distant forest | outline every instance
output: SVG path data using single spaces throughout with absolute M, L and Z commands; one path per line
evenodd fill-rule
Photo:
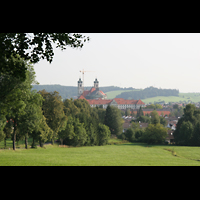
M 143 99 L 159 96 L 179 96 L 179 90 L 173 89 L 160 89 L 150 86 L 152 87 L 145 88 L 144 90 L 136 91 L 124 92 L 119 95 L 116 96 L 116 98 L 133 99 L 137 100 L 138 99 Z
M 76 99 L 78 94 L 78 87 L 76 86 L 69 86 L 53 85 L 32 85 L 35 90 L 39 91 L 44 89 L 48 92 L 52 92 L 56 91 L 59 92 L 59 93 L 62 98 L 63 99 L 67 99 L 72 98 Z M 123 91 L 129 90 L 133 90 L 135 89 L 131 87 L 127 88 L 122 88 L 114 86 L 108 86 L 104 87 L 100 87 L 100 91 L 101 89 L 104 93 L 112 91 L 121 90 L 125 90 Z M 92 88 L 90 87 L 85 87 L 85 90 L 89 90 Z

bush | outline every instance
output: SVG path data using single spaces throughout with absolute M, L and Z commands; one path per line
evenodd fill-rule
M 135 133 L 134 129 L 130 128 L 129 127 L 125 133 L 125 136 L 128 141 L 133 142 L 135 141 Z
M 142 139 L 142 141 L 147 143 L 150 144 L 162 144 L 164 143 L 167 136 L 167 130 L 164 126 L 159 123 L 155 124 L 149 124 L 147 128 L 146 128 L 144 133 L 141 139 Z

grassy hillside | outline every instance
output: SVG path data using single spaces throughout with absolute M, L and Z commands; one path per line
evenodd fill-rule
M 134 89 L 130 90 L 118 90 L 114 91 L 106 92 L 108 100 L 109 99 L 117 98 L 115 97 L 123 92 L 137 91 L 141 91 L 138 89 Z
M 21 165 L 38 166 L 64 165 L 67 166 L 134 166 L 175 166 L 200 165 L 200 162 L 196 160 L 200 160 L 200 147 L 189 147 L 165 145 L 154 145 L 150 146 L 145 144 L 131 143 L 126 143 L 126 144 L 86 147 L 76 147 L 66 148 L 55 146 L 50 145 L 46 145 L 46 149 L 38 147 L 37 149 L 19 149 L 15 151 L 11 150 L 0 150 L 0 166 L 6 165 L 17 166 Z
M 106 93 L 107 97 L 107 99 L 111 99 L 115 98 L 115 97 L 125 91 L 123 90 L 118 90 L 116 91 L 111 91 Z M 127 92 L 130 91 L 132 90 L 127 90 Z
M 154 103 L 154 101 L 158 102 L 161 101 L 165 101 L 165 103 L 172 102 L 177 102 L 181 101 L 184 102 L 185 100 L 185 103 L 189 103 L 190 101 L 195 102 L 200 102 L 200 93 L 179 93 L 179 97 L 173 96 L 166 97 L 164 96 L 160 96 L 144 99 L 142 99 L 143 102 L 147 104 L 148 103 Z

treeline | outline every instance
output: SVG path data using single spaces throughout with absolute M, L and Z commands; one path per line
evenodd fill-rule
M 37 91 L 32 89 L 32 83 L 36 84 L 35 77 L 35 73 L 32 65 L 25 62 L 20 58 L 12 61 L 13 63 L 18 62 L 24 63 L 27 68 L 25 81 L 18 79 L 10 79 L 10 81 L 15 86 L 5 97 L 0 99 L 0 141 L 4 140 L 4 144 L 6 148 L 6 141 L 9 137 L 13 142 L 13 150 L 17 149 L 14 143 L 21 140 L 25 140 L 25 148 L 28 148 L 28 138 L 33 138 L 32 147 L 36 147 L 36 143 L 40 143 L 41 148 L 45 142 L 49 141 L 53 144 L 55 140 L 59 140 L 63 144 L 76 146 L 91 145 L 106 145 L 111 134 L 115 134 L 118 135 L 122 130 L 122 121 L 120 111 L 116 108 L 108 106 L 106 110 L 99 108 L 92 108 L 86 100 L 76 99 L 78 100 L 68 99 L 62 101 L 62 98 L 57 91 L 52 92 L 48 92 L 45 90 Z M 0 83 L 4 83 L 4 79 L 2 78 Z
M 59 93 L 63 100 L 64 99 L 73 98 L 77 96 L 78 89 L 76 88 L 78 87 L 73 86 L 69 86 L 53 85 L 33 85 L 33 90 L 41 91 L 42 90 L 46 90 L 48 92 L 52 92 L 56 91 L 59 92 Z
M 78 91 L 78 90 L 77 86 L 69 86 L 53 85 L 33 85 L 33 90 L 35 90 L 40 91 L 44 89 L 45 90 L 48 92 L 52 92 L 55 91 L 59 92 L 59 93 L 63 100 L 64 99 L 68 99 L 77 97 Z M 134 88 L 122 88 L 114 86 L 109 86 L 105 87 L 100 87 L 100 91 L 101 89 L 104 93 L 112 91 L 121 90 L 125 90 L 123 91 L 130 90 L 134 90 Z M 90 87 L 85 87 L 85 90 L 90 90 L 92 86 Z
M 160 89 L 152 87 L 148 87 L 143 90 L 137 91 L 123 92 L 119 95 L 116 96 L 116 98 L 133 99 L 143 99 L 159 96 L 178 96 L 179 94 L 179 90 L 173 89 Z

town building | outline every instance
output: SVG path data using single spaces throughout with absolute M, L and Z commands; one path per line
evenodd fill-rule
M 86 99 L 91 106 L 92 107 L 97 107 L 95 106 L 101 107 L 105 109 L 106 109 L 108 105 L 117 107 L 119 109 L 123 110 L 128 108 L 133 109 L 139 109 L 141 107 L 145 107 L 145 104 L 140 100 L 126 100 L 122 98 L 107 99 L 103 99 L 99 98 L 100 99 Z M 83 95 L 82 95 L 78 98 L 81 99 L 85 99 Z
M 159 116 L 169 116 L 170 112 L 171 112 L 170 109 L 156 109 L 156 113 L 157 112 Z M 143 109 L 143 111 L 144 115 L 145 115 L 149 114 L 150 116 L 150 113 L 155 109 Z M 137 114 L 137 110 L 132 110 L 131 112 L 135 114 Z
M 169 143 L 167 144 L 174 144 L 174 134 L 173 136 L 174 131 L 172 130 L 168 130 L 166 140 L 165 141 Z

